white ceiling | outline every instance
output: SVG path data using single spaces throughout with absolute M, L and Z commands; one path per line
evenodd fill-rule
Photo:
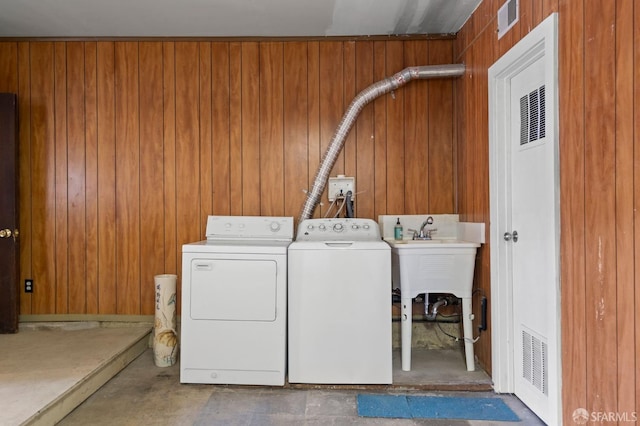
M 385 35 L 444 34 L 457 33 L 482 0 L 0 0 L 0 37 L 267 37 L 364 36 Z

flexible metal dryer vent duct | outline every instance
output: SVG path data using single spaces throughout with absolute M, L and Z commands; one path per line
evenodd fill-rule
M 313 185 L 308 193 L 300 215 L 299 221 L 311 218 L 316 206 L 319 202 L 329 177 L 330 172 L 334 165 L 347 137 L 361 110 L 370 102 L 380 96 L 396 89 L 415 79 L 424 79 L 458 77 L 464 74 L 465 66 L 461 64 L 453 64 L 451 65 L 440 65 L 408 67 L 392 76 L 372 84 L 357 95 L 351 103 L 344 115 L 325 153 L 317 171 Z

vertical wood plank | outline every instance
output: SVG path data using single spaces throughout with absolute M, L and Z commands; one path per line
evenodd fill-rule
M 519 27 L 519 38 L 521 39 L 525 36 L 532 30 L 534 26 L 533 22 L 534 16 L 534 4 L 538 1 L 534 0 L 521 0 L 520 3 L 520 13 L 518 25 Z
M 428 180 L 429 184 L 428 199 L 428 212 L 435 214 L 454 212 L 453 164 L 453 133 L 452 129 L 453 117 L 453 81 L 449 79 L 436 79 L 428 81 L 428 120 L 429 124 L 428 131 L 428 143 L 429 157 Z M 452 62 L 452 43 L 448 41 L 430 41 L 428 64 L 447 64 Z
M 139 87 L 140 165 L 140 235 L 140 278 L 141 314 L 152 315 L 155 309 L 154 275 L 164 273 L 164 251 L 158 249 L 164 246 L 164 218 L 163 155 L 163 50 L 161 42 L 139 42 L 139 63 L 140 77 Z
M 471 187 L 476 207 L 475 216 L 475 221 L 487 224 L 490 222 L 489 181 L 488 165 L 489 161 L 489 117 L 487 108 L 478 108 L 474 112 L 477 119 L 473 139 L 476 145 L 476 151 L 472 160 L 475 164 L 476 173 Z M 479 42 L 480 48 L 478 57 L 479 61 L 478 73 L 474 80 L 478 90 L 475 98 L 478 105 L 488 105 L 488 69 L 494 61 L 492 54 L 495 50 L 493 45 L 496 39 L 494 34 L 489 31 L 484 31 L 480 37 Z M 476 288 L 481 289 L 476 295 L 491 294 L 490 238 L 487 226 L 485 232 L 486 243 L 478 251 L 476 259 Z M 492 367 L 491 346 L 492 330 L 490 320 L 482 343 L 477 346 L 478 355 L 483 360 L 483 364 L 490 372 Z M 480 319 L 481 315 L 480 308 L 481 298 L 476 296 L 475 305 L 475 318 Z
M 634 96 L 633 102 L 634 110 L 633 142 L 634 146 L 634 175 L 633 179 L 634 185 L 634 212 L 633 216 L 634 222 L 634 289 L 640 288 L 640 272 L 638 268 L 640 264 L 640 97 Z M 637 71 L 640 67 L 640 35 L 640 9 L 634 1 L 633 16 L 633 27 L 632 31 L 633 43 L 633 67 L 635 72 L 631 88 L 635 94 L 640 92 L 640 78 L 638 78 Z M 635 336 L 634 334 L 636 360 L 640 354 L 640 291 L 635 291 L 634 303 L 635 327 Z M 636 412 L 640 411 L 640 363 L 636 362 L 635 367 L 635 387 L 636 391 L 635 408 Z
M 559 9 L 559 0 L 543 0 L 543 19 L 550 15 L 551 14 L 558 11 Z
M 175 247 L 177 263 L 177 273 L 180 279 L 182 270 L 181 257 L 181 248 L 183 244 L 202 239 L 200 216 L 202 201 L 200 182 L 202 176 L 200 168 L 200 130 L 198 122 L 200 117 L 199 82 L 200 73 L 199 68 L 199 47 L 197 42 L 176 42 L 174 46 L 174 62 L 175 72 L 172 76 L 175 80 L 174 98 L 175 102 L 175 144 L 174 148 L 175 176 L 175 206 L 176 242 Z
M 33 277 L 32 262 L 33 235 L 32 222 L 32 176 L 31 172 L 32 156 L 31 121 L 31 79 L 30 56 L 30 42 L 18 42 L 17 46 L 18 88 L 19 128 L 19 205 L 20 211 L 19 215 L 20 233 L 20 282 L 24 282 L 24 279 Z M 32 293 L 20 292 L 20 313 L 24 315 L 32 313 Z
M 176 102 L 176 192 L 177 245 L 180 246 L 185 243 L 199 240 L 203 237 L 200 232 L 200 214 L 201 198 L 199 181 L 200 177 L 199 166 L 200 162 L 199 131 L 198 121 L 199 115 L 199 59 L 198 42 L 177 42 L 175 46 L 176 88 L 175 92 Z
M 361 193 L 356 200 L 356 217 L 374 218 L 375 212 L 375 188 L 374 175 L 375 157 L 374 153 L 375 143 L 374 114 L 374 104 L 369 102 L 360 113 L 355 127 L 357 152 L 356 161 L 356 191 Z M 374 65 L 374 43 L 369 41 L 361 41 L 356 44 L 356 93 L 360 92 L 375 82 L 373 77 Z
M 230 166 L 230 77 L 229 52 L 229 44 L 225 42 L 213 42 L 212 47 L 212 87 L 213 93 L 212 119 L 212 140 L 213 170 L 214 174 L 213 183 L 213 214 L 220 215 L 229 215 L 231 211 Z
M 68 239 L 69 243 L 68 252 L 68 288 L 69 294 L 68 309 L 69 313 L 86 313 L 86 198 L 85 186 L 86 172 L 85 151 L 84 68 L 84 46 L 82 42 L 67 42 L 67 51 L 67 145 L 68 157 L 67 176 L 65 182 L 67 186 L 67 203 Z
M 456 211 L 459 213 L 461 222 L 467 220 L 466 214 L 467 210 L 466 195 L 467 197 L 466 184 L 468 173 L 465 160 L 467 153 L 467 144 L 470 142 L 466 136 L 468 133 L 468 126 L 467 119 L 469 112 L 470 96 L 466 96 L 468 88 L 471 70 L 467 67 L 463 76 L 455 82 L 457 111 L 456 128 L 457 143 L 456 150 L 456 166 L 458 171 L 456 189 L 457 196 L 456 201 Z M 464 53 L 458 60 L 464 63 L 471 63 L 469 59 L 470 54 L 467 48 Z
M 563 407 L 587 407 L 587 390 L 586 371 L 587 367 L 585 261 L 585 184 L 584 141 L 585 109 L 584 40 L 583 1 L 562 0 L 559 16 L 559 27 L 566 29 L 559 33 L 559 84 L 560 132 L 560 191 L 562 195 L 561 222 L 561 257 L 563 261 L 561 269 L 561 299 L 573 301 L 568 304 L 563 304 L 561 314 L 563 390 Z M 563 423 L 568 424 L 573 421 L 570 408 L 563 411 Z
M 458 130 L 458 155 L 457 166 L 460 173 L 457 190 L 458 192 L 458 209 L 461 221 L 469 221 L 469 214 L 470 209 L 468 200 L 470 193 L 468 183 L 470 179 L 470 173 L 468 159 L 472 155 L 470 151 L 473 147 L 472 140 L 468 135 L 472 134 L 472 129 L 473 111 L 471 95 L 472 91 L 473 70 L 467 67 L 464 76 L 459 80 L 460 94 L 460 105 L 462 109 L 460 113 L 460 124 Z M 459 59 L 466 64 L 471 64 L 474 57 L 473 46 L 465 50 L 464 55 Z
M 307 42 L 285 42 L 283 49 L 283 60 L 286 65 L 283 70 L 283 77 L 286 84 L 286 88 L 283 93 L 283 99 L 284 175 L 284 216 L 297 216 L 305 198 L 304 192 L 308 187 L 309 172 L 308 167 L 308 102 L 308 65 Z
M 320 147 L 319 158 L 322 159 L 330 143 L 344 111 L 343 106 L 344 81 L 343 72 L 343 42 L 332 41 L 319 43 L 319 105 Z M 330 176 L 344 173 L 344 152 L 341 151 L 331 171 Z M 316 210 L 323 216 L 329 207 L 326 187 L 320 200 L 328 207 L 317 205 Z
M 374 206 L 373 219 L 376 221 L 379 215 L 386 214 L 387 210 L 387 158 L 386 154 L 387 148 L 387 136 L 386 132 L 387 124 L 387 117 L 386 113 L 387 103 L 387 96 L 381 96 L 376 99 L 373 104 L 374 114 L 373 120 L 374 130 L 374 161 L 373 165 L 374 171 L 374 187 L 373 191 L 374 201 Z M 386 66 L 386 43 L 383 41 L 375 41 L 373 48 L 373 81 L 377 82 L 387 77 Z
M 18 93 L 18 46 L 16 42 L 0 42 L 0 62 L 0 92 Z
M 139 117 L 139 55 L 137 42 L 118 42 L 115 46 L 115 96 L 116 150 L 116 216 L 117 314 L 140 314 L 140 183 L 139 166 L 140 162 Z
M 469 197 L 470 214 L 469 219 L 474 222 L 482 221 L 480 203 L 480 196 L 476 190 L 477 179 L 481 178 L 486 166 L 477 161 L 478 156 L 481 155 L 482 146 L 480 141 L 475 135 L 479 135 L 482 130 L 481 109 L 476 109 L 470 117 L 470 135 L 474 135 L 468 157 L 469 175 L 470 179 L 469 186 L 470 190 Z M 482 76 L 480 66 L 473 69 L 470 88 L 474 105 L 481 104 L 481 82 Z M 484 46 L 479 41 L 472 50 L 472 56 L 474 59 L 474 64 L 481 64 L 483 60 Z M 508 43 L 515 44 L 515 33 L 511 31 L 512 37 Z
M 342 106 L 339 112 L 341 120 L 352 101 L 358 92 L 357 79 L 358 68 L 356 55 L 357 47 L 357 43 L 353 41 L 344 41 L 342 45 L 343 53 L 343 97 Z M 343 173 L 347 176 L 352 176 L 356 177 L 356 191 L 359 187 L 356 164 L 358 152 L 357 141 L 357 132 L 358 124 L 357 119 L 351 130 L 348 134 L 341 154 L 343 158 Z M 358 205 L 356 202 L 355 206 L 356 212 L 358 209 Z
M 320 116 L 321 112 L 320 99 L 321 95 L 320 88 L 320 42 L 308 42 L 308 137 L 307 141 L 308 145 L 308 180 L 306 189 L 310 189 L 315 177 L 321 157 L 321 135 Z M 321 207 L 316 207 L 313 217 L 318 218 L 321 214 Z M 299 208 L 301 211 L 302 205 Z
M 55 125 L 54 116 L 55 94 L 54 70 L 55 64 L 53 42 L 33 42 L 30 50 L 31 106 L 31 141 L 32 217 L 32 234 L 38 238 L 32 238 L 32 277 L 40 283 L 39 288 L 33 295 L 32 314 L 49 313 L 56 313 L 55 264 L 54 248 L 56 243 L 55 191 Z
M 164 174 L 163 178 L 164 188 L 164 263 L 165 273 L 179 274 L 180 268 L 181 248 L 177 241 L 177 230 L 176 169 L 176 98 L 175 65 L 175 42 L 164 42 L 162 46 L 163 56 L 163 99 L 164 114 L 163 127 L 163 138 Z
M 55 93 L 55 111 L 54 115 L 55 125 L 55 182 L 55 215 L 56 219 L 55 228 L 55 254 L 56 264 L 55 271 L 56 313 L 64 314 L 69 312 L 69 259 L 68 198 L 68 153 L 67 116 L 68 112 L 67 103 L 67 54 L 66 43 L 57 41 L 54 45 L 55 63 L 54 75 Z
M 232 42 L 229 46 L 229 67 L 230 71 L 229 80 L 230 101 L 229 99 L 230 123 L 229 145 L 230 185 L 231 200 L 230 211 L 230 215 L 243 215 L 243 190 L 242 145 L 242 82 L 241 75 L 243 67 L 242 58 L 242 44 L 238 42 Z
M 211 43 L 202 41 L 199 45 L 199 92 L 200 96 L 199 103 L 199 114 L 200 158 L 200 171 L 201 175 L 200 180 L 201 205 L 200 218 L 200 235 L 204 237 L 206 230 L 207 216 L 212 213 L 213 197 L 213 174 L 212 151 L 212 64 Z
M 86 233 L 85 237 L 86 253 L 86 312 L 92 314 L 98 314 L 98 299 L 99 295 L 98 288 L 99 273 L 98 266 L 98 178 L 98 173 L 97 102 L 97 42 L 84 42 L 85 76 L 85 193 L 85 223 Z
M 260 177 L 259 181 L 260 189 L 260 214 L 268 216 L 282 216 L 284 212 L 284 175 L 283 164 L 284 160 L 283 111 L 284 84 L 283 57 L 283 42 L 262 42 L 260 46 L 260 64 L 259 97 L 260 101 L 259 120 L 259 139 Z
M 405 147 L 404 142 L 405 136 L 404 119 L 405 91 L 406 87 L 402 87 L 392 93 L 385 95 L 386 101 L 387 129 L 387 184 L 386 188 L 387 198 L 387 213 L 392 214 L 405 214 L 404 194 L 405 190 Z M 404 63 L 404 43 L 397 41 L 387 41 L 386 46 L 386 67 L 388 75 L 392 75 L 402 70 Z
M 590 391 L 587 405 L 591 410 L 608 412 L 617 410 L 617 352 L 608 349 L 616 347 L 616 297 L 612 289 L 616 283 L 615 256 L 615 191 L 610 190 L 615 187 L 615 144 L 608 143 L 615 140 L 615 98 L 611 88 L 615 86 L 615 51 L 610 47 L 615 45 L 615 34 L 610 29 L 615 27 L 615 2 L 595 2 L 586 1 L 584 10 L 585 22 L 585 62 L 590 65 L 585 68 L 585 98 L 590 101 L 586 103 L 585 120 L 585 167 L 587 171 L 585 178 L 585 219 L 589 226 L 591 244 L 587 244 L 585 256 L 587 284 L 586 299 L 587 317 L 587 387 Z
M 97 42 L 97 83 L 98 109 L 97 133 L 98 143 L 97 150 L 98 208 L 98 269 L 99 273 L 98 288 L 98 314 L 115 314 L 117 310 L 116 300 L 117 294 L 116 231 L 116 137 L 115 128 L 116 124 L 115 111 L 115 46 L 113 42 Z
M 452 83 L 453 110 L 454 112 L 452 119 L 453 129 L 452 131 L 453 145 L 452 155 L 453 159 L 453 187 L 454 191 L 453 195 L 454 203 L 454 211 L 458 213 L 460 212 L 459 205 L 459 193 L 460 171 L 458 159 L 459 159 L 460 144 L 460 136 L 462 132 L 462 127 L 461 123 L 462 119 L 462 108 L 464 104 L 461 89 L 464 78 L 464 73 L 461 78 L 454 79 Z
M 635 368 L 637 356 L 635 346 L 619 344 L 635 340 L 634 255 L 634 146 L 633 142 L 634 132 L 634 101 L 633 90 L 628 90 L 634 86 L 634 41 L 632 36 L 634 23 L 633 18 L 634 4 L 633 0 L 617 0 L 616 4 L 615 17 L 615 67 L 616 71 L 615 92 L 615 175 L 615 213 L 615 236 L 617 293 L 616 300 L 618 314 L 617 319 L 617 386 L 618 402 L 615 412 L 624 413 L 636 412 L 636 373 Z
M 544 0 L 540 0 L 542 1 L 533 1 L 532 10 L 532 19 L 533 27 L 537 26 L 538 24 L 542 22 L 542 21 L 546 15 L 544 15 Z
M 405 190 L 404 194 L 405 214 L 417 214 L 428 213 L 428 202 L 430 189 L 429 180 L 429 147 L 428 133 L 429 123 L 427 111 L 428 87 L 428 82 L 423 80 L 416 80 L 405 86 L 405 114 L 404 118 L 405 138 Z M 405 45 L 404 58 L 405 66 L 417 66 L 427 63 L 428 53 L 428 45 L 426 41 L 407 41 Z
M 512 48 L 515 44 L 517 40 L 515 39 L 521 35 L 512 29 L 513 30 L 508 31 L 505 35 L 500 38 L 497 43 L 497 47 L 498 57 L 502 56 Z M 542 3 L 538 2 L 534 2 L 535 5 L 533 11 L 533 26 L 535 27 L 540 21 L 536 14 L 539 12 L 539 5 Z
M 481 108 L 478 115 L 480 120 L 481 126 L 479 130 L 483 136 L 480 140 L 480 149 L 476 162 L 480 163 L 479 180 L 477 190 L 479 197 L 480 221 L 487 224 L 490 223 L 490 207 L 489 190 L 490 186 L 488 169 L 489 159 L 489 121 L 488 108 Z M 491 53 L 495 51 L 496 38 L 490 32 L 485 32 L 482 39 L 483 47 L 481 51 L 481 67 L 479 82 L 480 90 L 479 99 L 484 105 L 488 105 L 488 70 L 491 66 L 498 58 L 492 58 Z M 485 291 L 490 292 L 490 259 L 489 254 L 490 242 L 480 250 L 480 256 L 483 267 L 481 276 L 482 286 Z M 491 348 L 485 343 L 482 349 L 489 363 L 491 362 Z M 485 237 L 489 240 L 489 232 L 488 227 L 485 230 Z M 490 329 L 487 337 L 491 337 L 491 331 Z M 517 42 L 520 39 L 516 37 Z
M 255 42 L 245 42 L 242 46 L 242 70 L 241 74 L 242 92 L 241 98 L 242 118 L 242 163 L 242 215 L 260 215 L 260 177 L 261 173 L 260 168 L 259 115 L 259 75 L 260 71 L 259 52 L 259 45 Z

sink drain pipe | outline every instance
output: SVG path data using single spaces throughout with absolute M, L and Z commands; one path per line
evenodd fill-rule
M 324 190 L 331 171 L 343 147 L 348 134 L 355 122 L 361 110 L 370 102 L 380 96 L 396 89 L 415 79 L 426 79 L 456 77 L 463 76 L 466 67 L 460 63 L 451 65 L 440 65 L 409 67 L 389 77 L 375 83 L 363 90 L 353 99 L 335 132 L 316 173 L 313 185 L 307 194 L 306 199 L 300 214 L 299 221 L 311 218 Z

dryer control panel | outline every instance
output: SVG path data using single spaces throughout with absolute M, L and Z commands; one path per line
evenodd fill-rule
M 322 219 L 308 219 L 304 220 L 298 225 L 296 241 L 377 241 L 381 240 L 381 236 L 378 223 L 370 219 L 356 218 L 324 218 Z
M 250 216 L 208 216 L 206 235 L 207 240 L 259 240 L 282 241 L 291 241 L 293 237 L 293 217 Z

